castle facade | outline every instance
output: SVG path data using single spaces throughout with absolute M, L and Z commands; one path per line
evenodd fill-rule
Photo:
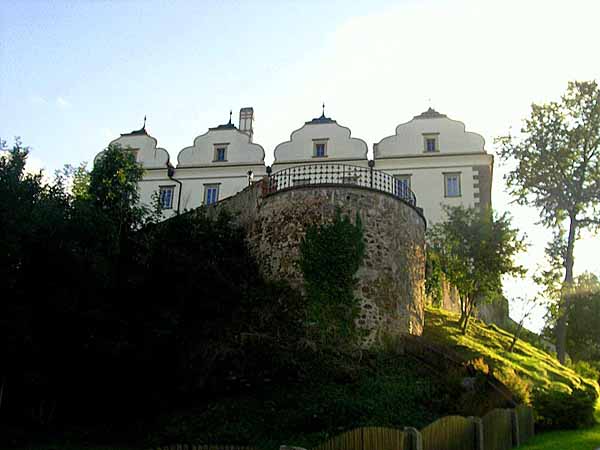
M 367 186 L 380 183 L 379 190 L 385 190 L 412 203 L 415 198 L 429 224 L 443 220 L 443 205 L 485 208 L 491 205 L 491 188 L 493 169 L 493 156 L 486 152 L 483 137 L 476 133 L 466 131 L 464 124 L 430 109 L 397 126 L 394 133 L 373 145 L 373 160 L 367 159 L 368 145 L 364 140 L 352 136 L 350 130 L 325 115 L 307 121 L 298 129 L 292 132 L 289 140 L 275 146 L 273 166 L 265 166 L 265 149 L 254 141 L 254 108 L 241 108 L 239 115 L 239 124 L 228 123 L 211 128 L 205 133 L 195 138 L 192 145 L 181 150 L 173 162 L 167 150 L 158 146 L 157 140 L 148 134 L 145 128 L 124 134 L 111 142 L 135 153 L 136 159 L 146 170 L 139 187 L 142 202 L 149 204 L 154 194 L 158 194 L 166 217 L 204 205 L 210 205 L 236 194 L 255 181 L 268 177 L 275 189 L 316 183 L 318 179 L 326 182 L 353 183 Z

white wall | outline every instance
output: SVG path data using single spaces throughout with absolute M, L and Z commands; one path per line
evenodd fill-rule
M 375 168 L 393 175 L 411 175 L 411 188 L 430 225 L 443 219 L 442 205 L 476 206 L 480 199 L 474 166 L 493 166 L 493 157 L 485 152 L 483 137 L 476 133 L 466 131 L 463 123 L 430 110 L 395 128 L 395 135 L 386 137 L 374 146 Z M 263 146 L 250 142 L 250 137 L 229 124 L 211 129 L 206 133 L 195 138 L 192 146 L 180 150 L 174 176 L 183 186 L 180 197 L 178 183 L 168 177 L 167 170 L 169 155 L 165 149 L 157 147 L 157 140 L 139 131 L 124 135 L 112 142 L 123 146 L 138 149 L 138 161 L 147 169 L 139 188 L 142 203 L 150 204 L 153 193 L 158 192 L 160 186 L 174 186 L 173 210 L 165 211 L 165 217 L 175 213 L 180 198 L 180 211 L 202 206 L 207 184 L 219 184 L 219 201 L 235 194 L 248 186 L 248 171 L 253 171 L 255 181 L 266 175 Z M 363 140 L 351 137 L 351 130 L 323 116 L 307 123 L 291 134 L 290 140 L 275 146 L 273 172 L 293 166 L 318 163 L 331 163 L 367 166 L 367 145 Z M 444 172 L 461 172 L 461 197 L 444 197 Z M 424 134 L 436 134 L 440 151 L 434 153 L 424 153 Z M 327 156 L 323 158 L 314 157 L 314 140 L 327 139 Z M 215 144 L 227 144 L 226 161 L 215 161 Z
M 229 129 L 211 129 L 206 133 L 195 138 L 192 146 L 182 149 L 177 158 L 178 163 L 177 167 L 220 166 L 247 164 L 264 164 L 264 160 L 265 154 L 262 146 L 250 142 L 250 137 L 244 133 L 235 128 Z M 226 144 L 226 162 L 220 162 L 214 161 L 215 144 Z
M 466 131 L 464 123 L 444 117 L 437 118 L 415 118 L 408 122 L 397 126 L 395 134 L 385 138 L 375 146 L 375 159 L 405 155 L 424 154 L 424 134 L 438 134 L 439 152 L 444 154 L 451 153 L 485 153 L 484 146 L 485 142 L 482 136 L 476 133 Z
M 474 166 L 493 166 L 493 157 L 485 152 L 485 142 L 482 136 L 476 133 L 466 131 L 465 125 L 433 110 L 429 109 L 408 122 L 398 125 L 394 135 L 386 137 L 374 146 L 375 168 L 394 175 L 411 175 L 411 188 L 417 198 L 417 205 L 423 209 L 430 226 L 444 219 L 442 205 L 472 207 L 479 204 L 480 194 L 477 179 L 473 177 L 479 175 Z M 461 195 L 457 197 L 445 197 L 445 172 L 460 172 Z M 431 153 L 425 152 L 425 135 L 435 136 L 437 140 L 437 151 Z
M 473 165 L 491 165 L 492 161 L 491 155 L 483 154 L 475 154 L 473 155 L 460 155 L 440 156 L 433 158 L 425 156 L 418 158 L 400 158 L 376 160 L 375 169 L 383 171 L 393 175 L 411 175 L 411 190 L 416 194 L 417 206 L 422 207 L 429 226 L 443 220 L 443 212 L 442 205 L 473 207 L 480 200 L 474 195 L 480 191 L 475 185 Z M 460 172 L 461 197 L 445 197 L 444 184 L 444 172 Z
M 274 166 L 287 163 L 302 162 L 306 164 L 311 163 L 340 161 L 367 160 L 368 145 L 363 140 L 351 137 L 350 129 L 339 125 L 333 120 L 326 123 L 307 123 L 291 134 L 290 140 L 277 145 L 274 151 Z M 327 156 L 323 158 L 314 157 L 314 140 L 327 140 Z

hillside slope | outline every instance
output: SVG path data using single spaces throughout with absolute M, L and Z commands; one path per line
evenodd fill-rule
M 425 327 L 423 337 L 435 343 L 449 346 L 466 360 L 482 357 L 494 372 L 498 374 L 514 371 L 522 378 L 530 383 L 532 387 L 557 390 L 569 392 L 573 389 L 592 388 L 598 389 L 597 384 L 593 381 L 584 378 L 571 369 L 560 364 L 556 358 L 544 351 L 526 342 L 519 340 L 512 353 L 508 351 L 512 338 L 512 334 L 492 324 L 488 325 L 476 319 L 471 321 L 467 335 L 463 336 L 457 326 L 459 315 L 447 311 L 433 308 L 426 308 L 425 315 Z

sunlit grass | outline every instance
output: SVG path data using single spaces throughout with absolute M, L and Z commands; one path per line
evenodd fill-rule
M 451 346 L 466 360 L 478 357 L 483 357 L 486 363 L 496 371 L 501 372 L 509 368 L 514 370 L 518 375 L 527 380 L 535 387 L 548 387 L 552 384 L 556 388 L 569 390 L 587 385 L 596 387 L 595 383 L 582 377 L 573 370 L 559 363 L 555 357 L 543 350 L 519 339 L 512 353 L 508 351 L 512 338 L 512 334 L 494 325 L 489 325 L 477 320 L 471 320 L 469 327 L 468 334 L 463 337 L 457 325 L 459 316 L 455 313 L 433 308 L 426 308 L 426 314 L 424 336 L 431 340 Z
M 558 431 L 544 433 L 537 435 L 524 445 L 518 448 L 525 450 L 594 450 L 600 447 L 600 401 L 597 407 L 596 418 L 598 424 L 591 428 L 580 430 Z

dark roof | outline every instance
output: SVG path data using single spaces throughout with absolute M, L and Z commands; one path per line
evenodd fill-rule
M 141 129 L 132 131 L 130 133 L 126 133 L 120 135 L 122 136 L 141 135 L 148 135 L 145 128 L 145 123 L 144 125 Z
M 321 116 L 317 118 L 312 119 L 311 121 L 305 122 L 306 125 L 311 124 L 319 124 L 332 123 L 336 123 L 336 121 L 330 118 L 325 116 L 324 111 Z
M 209 128 L 209 130 L 220 130 L 233 129 L 237 129 L 237 128 L 233 123 L 232 125 L 231 121 L 226 124 L 223 124 L 216 127 Z
M 429 107 L 427 111 L 424 112 L 419 115 L 413 117 L 413 119 L 426 119 L 439 118 L 443 118 L 448 117 L 444 114 L 442 114 Z

